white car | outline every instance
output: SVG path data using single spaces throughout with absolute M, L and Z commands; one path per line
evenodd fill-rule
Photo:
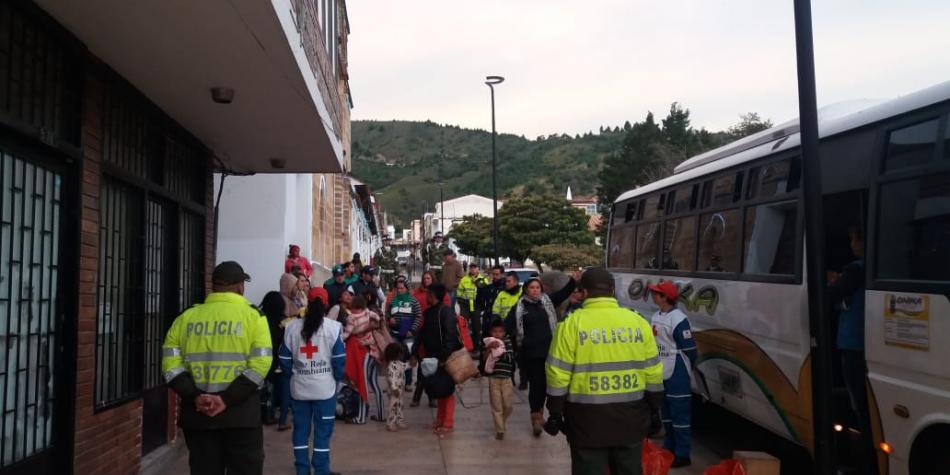
M 506 270 L 506 272 L 515 272 L 519 278 L 519 282 L 523 283 L 530 278 L 534 277 L 538 277 L 540 274 L 537 269 L 525 268 L 511 268 Z

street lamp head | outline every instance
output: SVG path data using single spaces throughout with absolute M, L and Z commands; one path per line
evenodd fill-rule
M 504 77 L 498 76 L 487 76 L 486 79 L 485 84 L 491 86 L 502 83 L 504 81 Z

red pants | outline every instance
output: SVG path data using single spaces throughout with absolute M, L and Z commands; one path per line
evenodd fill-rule
M 443 427 L 447 429 L 453 428 L 454 424 L 455 400 L 454 394 L 447 397 L 437 400 L 437 422 Z

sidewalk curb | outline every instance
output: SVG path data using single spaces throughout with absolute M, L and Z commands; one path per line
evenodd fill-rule
M 161 446 L 142 458 L 139 473 L 141 475 L 162 475 L 167 472 L 170 467 L 174 467 L 176 462 L 182 458 L 188 457 L 187 451 L 182 432 L 179 430 L 174 441 Z

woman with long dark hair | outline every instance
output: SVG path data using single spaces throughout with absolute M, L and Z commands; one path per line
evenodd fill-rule
M 311 468 L 318 474 L 330 474 L 330 440 L 333 430 L 336 408 L 336 394 L 337 382 L 343 379 L 345 364 L 345 349 L 342 337 L 342 326 L 336 321 L 324 318 L 325 308 L 322 296 L 309 303 L 305 318 L 292 321 L 286 328 L 284 342 L 280 349 L 279 358 L 282 369 L 290 375 L 290 388 L 294 415 L 293 428 L 293 449 L 297 474 L 311 474 Z M 313 432 L 313 456 L 308 460 L 311 429 Z

